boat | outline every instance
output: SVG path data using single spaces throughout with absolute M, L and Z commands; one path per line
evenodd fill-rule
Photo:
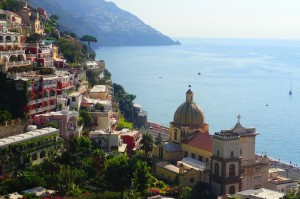
M 289 92 L 290 97 L 292 94 L 292 82 L 291 84 L 291 88 Z

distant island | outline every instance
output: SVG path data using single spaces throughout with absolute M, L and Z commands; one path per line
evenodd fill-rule
M 167 36 L 163 34 L 146 24 L 137 17 L 128 12 L 117 7 L 114 3 L 101 0 L 91 0 L 87 1 L 77 0 L 42 0 L 44 1 L 36 0 L 29 0 L 30 4 L 36 7 L 44 7 L 50 14 L 54 14 L 59 16 L 60 29 L 63 31 L 72 32 L 80 37 L 86 34 L 92 35 L 97 38 L 98 42 L 94 44 L 94 47 L 105 46 L 147 46 L 170 45 L 180 45 L 180 41 L 174 41 Z

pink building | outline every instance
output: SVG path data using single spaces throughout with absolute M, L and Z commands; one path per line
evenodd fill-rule
M 60 135 L 63 139 L 68 140 L 72 137 L 77 136 L 81 136 L 83 126 L 80 126 L 77 124 L 79 116 L 79 113 L 76 111 L 75 111 L 64 110 L 56 112 L 52 112 L 44 114 L 35 115 L 34 118 L 34 122 L 39 125 L 43 127 L 49 122 L 54 122 L 58 124 L 60 131 Z

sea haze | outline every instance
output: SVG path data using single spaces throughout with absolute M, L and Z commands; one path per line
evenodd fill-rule
M 237 123 L 236 115 L 241 114 L 241 124 L 245 127 L 255 127 L 260 134 L 257 138 L 256 149 L 257 154 L 266 153 L 271 157 L 300 165 L 300 50 L 300 41 L 274 40 L 211 39 L 180 39 L 182 46 L 134 47 L 105 47 L 96 49 L 97 59 L 104 59 L 108 70 L 112 73 L 113 82 L 123 85 L 127 92 L 137 95 L 135 102 L 141 104 L 148 113 L 148 120 L 168 126 L 178 106 L 185 101 L 185 94 L 190 84 L 194 94 L 194 101 L 205 111 L 206 121 L 210 126 L 210 134 L 225 129 L 230 129 Z M 292 86 L 293 96 L 288 95 Z

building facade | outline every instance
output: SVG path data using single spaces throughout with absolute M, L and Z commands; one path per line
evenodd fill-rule
M 25 133 L 1 139 L 0 140 L 0 178 L 4 177 L 11 172 L 18 170 L 22 167 L 40 163 L 48 156 L 48 152 L 52 150 L 58 150 L 62 143 L 59 137 L 59 130 L 54 128 L 44 128 L 35 130 Z

